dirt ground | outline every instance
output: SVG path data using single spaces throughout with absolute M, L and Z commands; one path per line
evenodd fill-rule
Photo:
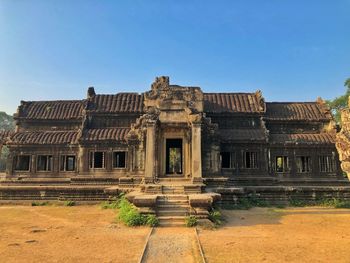
M 156 228 L 153 232 L 150 238 L 148 243 L 148 247 L 145 254 L 145 262 L 154 263 L 192 263 L 201 262 L 201 257 L 200 253 L 198 249 L 198 244 L 195 235 L 195 229 L 182 227 L 178 228 L 174 227 L 166 227 L 162 228 Z
M 110 210 L 103 210 L 98 206 L 85 206 L 65 207 L 45 206 L 41 207 L 21 206 L 0 206 L 0 262 L 91 262 L 138 262 L 142 252 L 146 238 L 150 230 L 148 227 L 130 228 L 115 223 L 116 211 Z
M 145 242 L 150 230 L 149 227 L 129 228 L 115 222 L 117 212 L 112 210 L 103 210 L 98 206 L 77 206 L 73 207 L 51 206 L 36 207 L 24 206 L 0 206 L 0 262 L 137 262 L 141 255 Z M 284 209 L 262 208 L 255 208 L 247 211 L 232 211 L 224 210 L 223 213 L 227 221 L 224 226 L 216 230 L 199 229 L 199 235 L 207 262 L 328 262 L 350 262 L 350 209 L 312 208 L 292 208 Z M 182 228 L 157 228 L 150 238 L 146 262 L 200 262 L 195 243 L 194 229 Z
M 222 211 L 227 221 L 225 225 L 217 230 L 200 230 L 199 235 L 207 262 L 279 262 L 346 262 L 350 262 L 350 209 L 313 208 L 290 208 L 286 209 L 256 208 L 245 211 Z

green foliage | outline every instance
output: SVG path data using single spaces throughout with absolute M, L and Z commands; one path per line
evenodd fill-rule
M 122 198 L 123 198 L 125 194 L 124 193 L 120 193 L 117 197 L 114 197 L 107 201 L 101 203 L 100 205 L 102 209 L 117 209 L 119 207 L 119 203 Z
M 196 217 L 192 215 L 191 216 L 187 216 L 185 219 L 185 225 L 188 227 L 193 227 L 197 225 L 198 221 Z
M 9 150 L 7 146 L 3 146 L 0 152 L 0 171 L 5 171 L 6 169 L 6 164 L 9 153 Z
M 9 115 L 8 115 L 4 112 L 0 112 L 0 131 L 3 130 L 14 130 L 15 126 L 13 117 Z
M 63 205 L 66 206 L 75 206 L 75 202 L 70 200 L 68 200 L 64 202 Z
M 320 206 L 338 208 L 350 208 L 350 202 L 348 201 L 341 200 L 336 198 L 327 198 L 314 201 L 307 202 L 305 201 L 299 200 L 292 198 L 290 198 L 289 203 L 290 206 L 298 207 L 313 206 Z
M 231 204 L 227 205 L 228 204 L 222 205 L 222 208 L 232 210 L 247 210 L 253 207 L 267 207 L 272 206 L 255 194 L 253 194 L 246 197 L 243 197 L 239 198 L 235 204 Z
M 154 227 L 159 225 L 159 219 L 154 215 L 148 214 L 150 215 L 146 215 L 146 225 L 151 226 L 153 226 Z
M 289 206 L 296 207 L 304 207 L 308 205 L 306 202 L 298 199 L 292 198 L 290 198 L 289 201 Z
M 36 201 L 37 202 L 33 202 L 32 201 L 31 206 L 45 206 L 49 205 L 49 202 L 45 201 L 44 202 L 40 202 Z
M 333 115 L 335 119 L 338 124 L 341 124 L 341 110 L 347 107 L 348 99 L 348 98 L 350 94 L 350 78 L 349 78 L 344 82 L 344 86 L 348 88 L 347 89 L 344 95 L 334 98 L 336 99 L 331 100 L 327 100 L 326 102 L 330 108 Z
M 222 223 L 222 215 L 220 211 L 215 209 L 214 208 L 211 212 L 210 210 L 209 216 L 209 220 L 214 223 L 215 226 L 220 226 Z
M 119 220 L 123 222 L 125 225 L 130 226 L 142 226 L 140 225 L 156 226 L 160 223 L 159 222 L 158 218 L 154 215 L 143 215 L 139 213 L 136 207 L 132 204 L 123 196 L 124 197 L 121 197 L 118 203 L 119 213 L 119 217 L 118 215 Z
M 329 207 L 340 208 L 350 208 L 350 202 L 348 201 L 344 201 L 339 199 L 333 198 L 329 199 L 325 199 L 318 202 L 315 204 L 317 205 Z
M 104 201 L 106 202 L 102 202 L 100 206 L 101 206 L 102 209 L 117 209 L 118 207 L 118 203 L 120 202 L 116 201 Z

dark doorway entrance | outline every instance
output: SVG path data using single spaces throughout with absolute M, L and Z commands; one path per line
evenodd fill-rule
M 166 139 L 166 174 L 182 174 L 182 139 Z

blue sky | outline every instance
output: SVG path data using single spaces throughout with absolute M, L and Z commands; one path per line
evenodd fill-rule
M 133 91 L 142 92 L 148 89 L 155 76 L 168 75 L 173 84 L 200 86 L 205 92 L 249 92 L 261 89 L 266 101 L 314 101 L 317 97 L 330 98 L 341 95 L 345 90 L 343 83 L 350 75 L 350 0 L 288 0 L 202 1 L 176 0 L 112 1 L 16 0 L 0 0 L 0 111 L 13 113 L 21 100 L 85 99 L 87 86 L 94 86 L 98 93 L 115 93 L 123 91 Z

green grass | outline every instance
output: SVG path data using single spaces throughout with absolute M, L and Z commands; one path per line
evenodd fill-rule
M 315 206 L 319 206 L 337 208 L 350 208 L 350 201 L 347 201 L 335 198 L 325 198 L 314 201 L 312 201 L 308 202 L 297 199 L 290 198 L 289 202 L 289 206 L 296 207 Z
M 36 201 L 34 202 L 33 203 L 32 201 L 31 206 L 48 206 L 49 204 L 50 203 L 46 201 L 42 202 Z
M 253 207 L 270 207 L 274 206 L 270 204 L 258 197 L 258 196 L 254 194 L 246 197 L 239 198 L 235 204 L 224 204 L 221 206 L 223 209 L 234 210 L 247 210 Z
M 68 201 L 64 201 L 63 206 L 69 206 L 67 207 L 74 206 L 75 206 L 75 202 L 70 200 L 66 200 Z
M 214 223 L 215 228 L 216 227 L 220 226 L 223 222 L 222 215 L 220 211 L 216 209 L 213 209 L 213 210 L 209 212 L 209 220 Z
M 118 219 L 128 226 L 142 226 L 140 225 L 157 226 L 159 223 L 158 218 L 154 215 L 144 215 L 140 213 L 139 212 L 135 206 L 128 201 L 125 197 L 121 197 L 119 201 L 117 206 L 119 210 L 119 212 Z
M 195 216 L 191 215 L 189 217 L 188 215 L 185 219 L 185 225 L 188 227 L 193 227 L 197 225 L 198 224 L 198 220 Z
M 118 207 L 118 201 L 104 201 L 106 202 L 102 202 L 100 205 L 102 209 L 117 209 Z

